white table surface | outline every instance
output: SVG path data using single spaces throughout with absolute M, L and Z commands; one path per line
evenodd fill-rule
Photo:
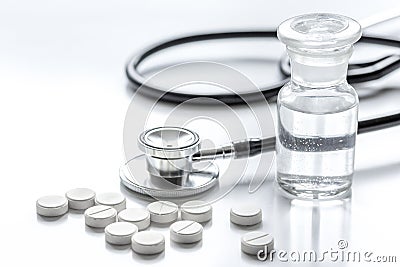
M 288 265 L 277 261 L 271 263 L 261 262 L 240 252 L 240 236 L 250 230 L 233 226 L 229 221 L 229 208 L 240 203 L 250 203 L 263 207 L 264 219 L 262 224 L 249 229 L 263 230 L 275 235 L 275 248 L 289 251 L 313 249 L 320 251 L 337 249 L 337 242 L 342 239 L 347 241 L 352 251 L 372 251 L 376 255 L 395 255 L 399 263 L 400 218 L 399 214 L 400 162 L 400 127 L 358 136 L 356 155 L 356 170 L 351 199 L 319 204 L 286 199 L 277 192 L 273 184 L 273 168 L 262 187 L 254 194 L 248 194 L 248 184 L 245 180 L 224 197 L 213 203 L 214 215 L 212 222 L 206 224 L 203 242 L 192 246 L 180 246 L 170 242 L 167 227 L 151 226 L 154 230 L 163 232 L 166 237 L 166 251 L 155 257 L 141 257 L 125 247 L 119 249 L 104 243 L 104 234 L 85 227 L 82 214 L 70 213 L 55 221 L 48 221 L 36 215 L 35 202 L 38 197 L 48 194 L 62 194 L 74 187 L 90 187 L 97 191 L 120 191 L 127 196 L 129 207 L 144 206 L 149 202 L 137 198 L 119 184 L 118 170 L 122 159 L 122 137 L 125 114 L 133 95 L 127 84 L 123 68 L 128 56 L 145 46 L 164 38 L 195 32 L 274 27 L 285 18 L 306 12 L 325 11 L 340 13 L 361 19 L 378 12 L 399 7 L 398 1 L 280 1 L 274 4 L 263 1 L 156 1 L 40 1 L 1 1 L 0 6 L 0 106 L 1 122 L 0 157 L 1 161 L 0 174 L 2 182 L 0 189 L 1 221 L 0 266 L 107 266 L 141 266 L 151 264 L 158 266 L 239 266 Z M 399 88 L 400 76 L 397 71 L 385 80 L 359 90 L 362 96 L 372 91 L 378 93 L 373 97 L 361 98 L 360 117 L 365 118 L 374 114 L 399 110 L 400 93 Z M 368 31 L 399 36 L 400 21 L 396 20 L 385 27 L 381 26 Z M 268 75 L 262 71 L 249 68 L 236 66 L 256 82 L 268 81 Z M 283 50 L 273 55 L 271 59 L 278 59 Z

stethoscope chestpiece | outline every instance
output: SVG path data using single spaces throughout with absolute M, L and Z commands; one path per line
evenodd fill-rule
M 179 127 L 158 127 L 151 129 L 147 130 L 140 134 L 138 141 L 138 145 L 142 152 L 149 156 L 154 157 L 166 159 L 175 159 L 189 157 L 200 150 L 200 139 L 197 133 L 187 129 Z
M 183 197 L 192 196 L 204 192 L 208 190 L 217 184 L 219 173 L 218 167 L 212 161 L 192 162 L 192 156 L 200 150 L 200 139 L 197 133 L 187 129 L 179 127 L 160 127 L 147 130 L 140 134 L 138 138 L 138 146 L 144 154 L 135 157 L 126 162 L 120 169 L 120 178 L 123 185 L 136 192 L 154 197 L 169 198 Z
M 166 179 L 174 179 L 179 178 L 184 179 L 193 171 L 192 167 L 191 156 L 200 150 L 200 139 L 197 133 L 187 129 L 179 127 L 158 127 L 143 132 L 138 139 L 138 145 L 141 150 L 146 155 L 147 167 L 148 172 L 154 176 Z

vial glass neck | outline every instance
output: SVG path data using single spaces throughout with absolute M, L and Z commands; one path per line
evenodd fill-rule
M 335 86 L 346 81 L 347 72 L 349 59 L 352 53 L 352 46 L 335 49 L 321 49 L 317 50 L 313 49 L 306 49 L 300 50 L 287 47 L 287 50 L 290 58 L 291 66 L 291 78 L 293 82 L 303 87 L 314 88 L 322 88 Z

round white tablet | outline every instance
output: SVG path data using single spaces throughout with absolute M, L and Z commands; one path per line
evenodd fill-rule
M 178 216 L 178 206 L 174 203 L 167 201 L 159 201 L 151 203 L 147 206 L 147 208 L 150 214 L 150 218 L 152 222 L 161 223 L 170 223 L 177 220 Z
M 203 229 L 202 225 L 194 221 L 190 221 L 187 220 L 183 221 L 178 221 L 174 223 L 170 226 L 170 239 L 178 243 L 194 243 L 200 241 L 202 238 Z
M 118 213 L 118 221 L 123 222 L 127 222 L 135 224 L 138 228 L 138 230 L 143 230 L 149 227 L 150 223 L 150 214 L 148 210 L 140 208 L 129 208 L 124 210 L 123 210 Z
M 68 212 L 68 203 L 67 199 L 63 196 L 54 195 L 50 195 L 48 196 L 44 196 L 40 198 L 36 201 L 36 208 L 37 214 L 42 215 L 40 216 L 53 217 L 60 216 Z
M 242 251 L 248 254 L 253 255 L 257 255 L 260 250 L 263 250 L 265 253 L 265 248 L 267 248 L 267 253 L 269 253 L 274 247 L 274 241 L 273 236 L 267 233 L 261 232 L 249 232 L 242 237 L 241 242 L 241 247 Z
M 68 200 L 69 206 L 69 208 L 77 210 L 84 210 L 90 207 L 95 205 L 95 193 L 93 190 L 86 188 L 74 188 L 76 189 L 69 190 L 65 195 Z
M 231 209 L 230 214 L 230 218 L 231 222 L 238 225 L 247 226 L 254 225 L 260 223 L 262 220 L 262 210 L 259 208 L 251 206 L 244 206 L 240 207 L 235 207 Z
M 96 228 L 103 228 L 112 223 L 116 222 L 117 215 L 117 211 L 112 207 L 100 205 L 96 206 L 94 206 L 87 209 L 84 214 L 85 218 L 85 221 L 86 225 Z
M 184 203 L 181 207 L 181 216 L 182 220 L 190 220 L 195 221 L 200 223 L 205 222 L 206 222 L 212 219 L 212 209 L 211 205 L 210 205 L 204 201 L 198 200 L 193 200 L 195 201 L 191 201 Z
M 131 223 L 127 222 L 114 222 L 116 223 L 109 224 L 105 229 L 105 239 L 108 243 L 116 245 L 126 245 L 131 244 L 131 239 L 134 234 L 138 232 L 138 227 L 135 225 Z
M 126 209 L 126 199 L 122 194 L 113 192 L 108 192 L 110 193 L 105 193 L 97 194 L 96 196 L 96 200 L 95 200 L 97 205 L 102 205 L 109 206 L 115 208 L 118 212 L 122 210 Z
M 137 253 L 142 254 L 149 255 L 161 253 L 165 248 L 165 241 L 164 236 L 160 233 L 152 231 L 143 231 L 137 233 L 132 236 L 131 242 L 132 242 L 131 246 L 133 250 Z

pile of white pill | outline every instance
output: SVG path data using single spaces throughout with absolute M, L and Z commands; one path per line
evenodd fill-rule
M 204 201 L 196 200 L 186 202 L 179 207 L 175 203 L 168 201 L 157 201 L 150 203 L 146 208 L 126 208 L 126 199 L 122 194 L 113 192 L 96 194 L 93 190 L 86 188 L 76 188 L 67 192 L 65 196 L 51 195 L 39 198 L 36 202 L 36 208 L 37 214 L 47 217 L 54 217 L 61 216 L 67 213 L 69 209 L 84 211 L 85 225 L 95 228 L 104 228 L 105 241 L 114 245 L 131 245 L 132 250 L 140 254 L 148 255 L 162 253 L 165 249 L 165 239 L 163 234 L 152 230 L 147 230 L 152 223 L 159 224 L 170 224 L 170 241 L 183 244 L 201 242 L 203 235 L 203 223 L 210 221 L 212 217 L 212 206 Z M 250 232 L 241 237 L 241 251 L 251 255 L 255 255 L 266 248 L 270 251 L 274 245 L 274 240 L 271 235 L 261 232 Z M 262 211 L 259 207 L 233 207 L 230 212 L 230 219 L 232 223 L 244 227 L 259 224 L 262 220 Z

